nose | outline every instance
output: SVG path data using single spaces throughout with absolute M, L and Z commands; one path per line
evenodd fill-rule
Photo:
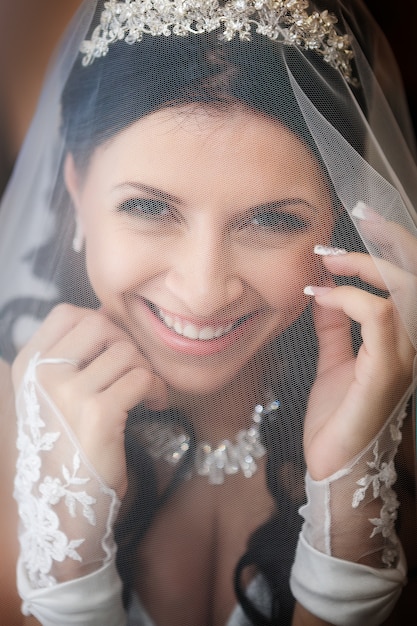
M 244 287 L 243 280 L 239 277 L 238 270 L 233 262 L 233 257 L 230 244 L 221 237 L 216 237 L 203 230 L 199 234 L 189 233 L 176 248 L 171 260 L 170 267 L 166 275 L 165 282 L 167 287 L 185 306 L 189 312 L 197 316 L 207 317 L 221 311 L 234 302 L 242 295 Z

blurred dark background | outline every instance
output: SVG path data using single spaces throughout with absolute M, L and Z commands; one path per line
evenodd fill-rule
M 51 54 L 63 30 L 82 0 L 0 0 L 0 196 L 5 185 L 24 136 L 33 114 L 44 74 Z M 383 2 L 379 0 L 365 0 L 366 4 L 386 35 L 397 59 L 403 78 L 414 126 L 417 130 L 417 61 L 415 28 L 417 28 L 417 0 L 395 0 L 395 2 Z
M 385 2 L 381 0 L 364 0 L 367 6 L 386 36 L 393 50 L 402 74 L 415 131 L 417 131 L 417 51 L 416 47 L 417 41 L 416 31 L 417 27 L 417 0 L 395 0 L 391 2 Z
M 48 61 L 65 27 L 80 4 L 82 0 L 0 0 L 0 195 L 4 187 L 35 109 Z

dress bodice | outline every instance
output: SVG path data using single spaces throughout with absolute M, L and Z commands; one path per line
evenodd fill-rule
M 271 595 L 267 583 L 262 575 L 258 574 L 251 582 L 247 589 L 247 594 L 249 598 L 260 611 L 266 615 L 270 614 L 271 600 Z M 139 596 L 135 593 L 132 598 L 132 602 L 130 608 L 128 618 L 128 626 L 158 626 L 153 621 L 141 603 Z M 231 614 L 225 626 L 251 626 L 251 623 L 245 614 L 240 605 L 236 605 Z

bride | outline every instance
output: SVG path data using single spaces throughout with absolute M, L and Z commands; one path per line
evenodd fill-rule
M 6 624 L 180 626 L 271 624 L 375 624 L 402 623 L 412 591 L 416 555 L 412 416 L 413 368 L 416 346 L 416 175 L 412 135 L 401 89 L 385 94 L 384 71 L 394 63 L 376 27 L 359 0 L 311 3 L 300 0 L 203 2 L 112 0 L 84 3 L 57 52 L 39 107 L 0 211 L 0 323 L 3 501 L 3 598 L 0 615 Z

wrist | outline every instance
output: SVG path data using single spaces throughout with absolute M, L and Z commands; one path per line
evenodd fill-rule
M 311 614 L 335 626 L 356 626 L 360 624 L 375 626 L 382 624 L 389 615 L 398 600 L 406 581 L 406 564 L 402 549 L 396 568 L 374 568 L 329 556 L 315 549 L 308 544 L 301 533 L 298 544 L 290 579 L 291 590 L 298 603 Z
M 116 568 L 115 561 L 113 559 L 101 568 L 86 576 L 50 587 L 39 589 L 32 589 L 24 567 L 20 561 L 18 562 L 17 579 L 19 593 L 23 601 L 22 606 L 22 611 L 25 616 L 33 616 L 44 626 L 73 626 L 81 624 L 85 626 L 124 626 L 126 622 L 126 617 L 121 598 L 122 584 Z

